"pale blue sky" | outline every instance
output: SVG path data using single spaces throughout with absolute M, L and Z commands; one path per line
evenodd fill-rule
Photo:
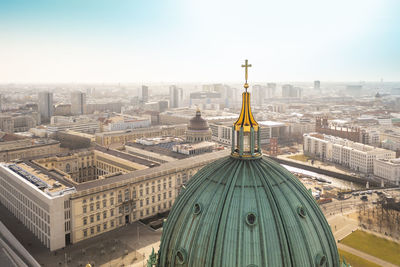
M 182 0 L 169 1 L 165 0 L 108 0 L 0 0 L 0 82 L 202 82 L 234 82 L 242 80 L 243 72 L 239 66 L 246 57 L 254 65 L 250 72 L 250 80 L 259 82 L 272 81 L 311 81 L 317 79 L 325 81 L 346 81 L 373 80 L 400 81 L 400 0 L 342 0 L 326 1 L 316 0 L 288 1 Z

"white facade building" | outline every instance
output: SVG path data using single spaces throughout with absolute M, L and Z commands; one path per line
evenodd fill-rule
M 12 213 L 39 239 L 41 243 L 52 251 L 58 249 L 62 248 L 69 243 L 71 227 L 71 218 L 69 194 L 76 191 L 74 187 L 67 186 L 51 178 L 50 174 L 46 174 L 41 171 L 36 171 L 25 163 L 11 164 L 2 163 L 0 166 L 0 202 Z
M 304 142 L 303 146 L 304 154 L 313 156 L 336 163 L 354 170 L 365 173 L 374 173 L 374 161 L 377 159 L 383 159 L 387 160 L 395 158 L 395 152 L 392 151 L 358 143 L 345 139 L 337 137 L 314 133 L 309 134 L 304 134 Z
M 398 159 L 393 159 L 389 160 L 379 159 L 375 160 L 374 165 L 374 175 L 375 175 L 396 183 L 398 185 L 399 185 L 400 179 L 400 158 L 396 158 Z

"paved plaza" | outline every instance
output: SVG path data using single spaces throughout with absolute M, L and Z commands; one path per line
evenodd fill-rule
M 4 206 L 0 205 L 1 220 L 6 226 L 21 243 L 34 257 L 42 266 L 85 266 L 88 262 L 95 266 L 131 266 L 135 267 L 144 266 L 147 259 L 153 248 L 157 252 L 159 247 L 162 230 L 154 230 L 140 222 L 136 222 L 81 242 L 66 247 L 66 248 L 51 252 L 46 248 L 35 238 L 33 234 L 24 227 Z

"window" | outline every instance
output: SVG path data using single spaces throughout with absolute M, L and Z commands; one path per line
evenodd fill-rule
M 149 198 L 146 198 L 146 205 L 149 205 Z
M 66 165 L 66 172 L 69 173 L 71 169 L 70 165 L 68 162 Z
M 121 206 L 119 206 L 119 214 L 122 214 L 123 212 L 123 207 Z
M 83 220 L 83 225 L 87 225 L 87 217 L 84 217 Z
M 172 182 L 170 181 L 169 181 L 169 188 L 173 187 L 172 186 Z
M 114 227 L 114 220 L 111 220 L 110 223 L 110 227 Z
M 125 189 L 124 196 L 125 201 L 129 200 L 129 189 Z
M 146 215 L 149 215 L 149 209 L 147 207 L 146 211 Z
M 83 236 L 86 237 L 87 237 L 87 229 L 84 229 L 83 232 Z
M 152 212 L 155 213 L 155 207 L 153 205 L 152 210 Z
M 141 209 L 140 213 L 140 217 L 143 217 L 143 211 Z
M 135 199 L 136 197 L 136 193 L 135 189 L 132 193 L 132 198 Z
M 155 201 L 155 196 L 152 196 L 152 203 L 156 202 Z
M 87 206 L 85 205 L 81 208 L 83 209 L 83 213 L 87 213 Z
M 143 207 L 143 200 L 140 200 L 140 207 Z
M 169 198 L 173 197 L 172 196 L 172 191 L 169 191 Z
M 111 209 L 110 211 L 110 215 L 111 217 L 114 216 L 114 209 Z
M 136 209 L 136 203 L 135 200 L 132 204 L 132 209 Z
M 146 190 L 146 194 L 149 194 L 149 188 L 147 186 Z
M 103 208 L 107 207 L 106 206 L 106 202 L 108 201 L 104 200 L 103 201 Z
M 110 198 L 110 205 L 114 205 L 114 198 Z
M 96 208 L 97 210 L 100 209 L 100 202 L 96 202 Z
M 100 219 L 100 213 L 97 213 L 96 216 L 98 222 Z
M 140 197 L 144 196 L 143 195 L 143 190 L 141 188 L 139 192 L 140 193 Z
M 83 199 L 83 200 L 84 205 L 87 201 L 87 199 Z
M 158 194 L 158 201 L 161 201 L 161 194 Z
M 107 212 L 105 210 L 103 213 L 103 219 L 106 219 L 107 217 Z
M 122 201 L 122 196 L 121 192 L 119 192 L 118 197 L 118 203 L 121 203 Z
M 96 200 L 99 200 L 100 199 L 100 195 L 97 195 L 96 198 Z
M 100 232 L 101 230 L 101 229 L 100 225 L 97 225 L 97 232 Z
M 94 205 L 92 204 L 90 204 L 90 211 L 92 212 L 94 209 Z
M 158 191 L 161 191 L 161 185 L 160 184 L 157 186 L 158 188 L 157 187 Z
M 127 204 L 125 207 L 125 213 L 129 213 L 129 206 Z
M 92 214 L 90 217 L 90 223 L 93 223 L 94 221 L 94 216 Z
M 90 229 L 90 233 L 93 234 L 94 234 L 94 227 L 91 227 Z
M 103 224 L 103 230 L 106 230 L 107 228 L 107 222 Z
M 164 183 L 163 186 L 164 189 L 166 189 L 166 183 Z
M 152 186 L 152 193 L 156 192 L 155 191 L 155 186 Z
M 163 198 L 165 201 L 166 197 L 166 192 L 164 192 L 163 194 Z

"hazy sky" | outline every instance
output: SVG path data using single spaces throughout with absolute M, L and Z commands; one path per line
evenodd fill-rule
M 228 82 L 234 82 L 243 80 L 243 71 L 240 66 L 246 57 L 253 65 L 249 75 L 250 81 L 311 81 L 317 79 L 325 81 L 362 80 L 373 80 L 400 81 L 400 1 L 372 0 L 302 0 L 284 1 L 184 0 L 169 1 L 135 0 L 0 0 L 0 82 Z

